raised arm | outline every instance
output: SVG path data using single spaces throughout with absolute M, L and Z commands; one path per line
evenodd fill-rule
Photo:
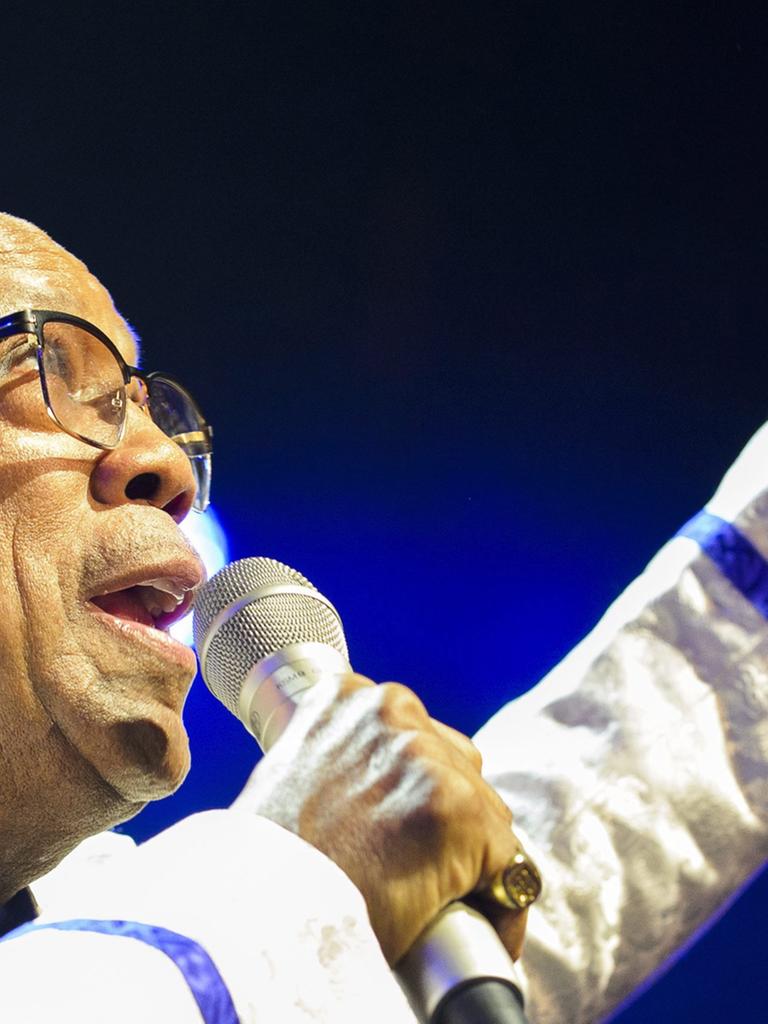
M 687 943 L 762 865 L 768 850 L 768 622 L 768 424 L 758 432 L 725 477 L 714 498 L 656 556 L 645 571 L 609 609 L 594 631 L 532 691 L 500 710 L 475 738 L 484 756 L 486 775 L 515 812 L 515 827 L 540 866 L 547 885 L 544 897 L 531 911 L 523 964 L 530 980 L 529 1013 L 538 1024 L 567 1020 L 573 1024 L 603 1019 L 669 957 Z

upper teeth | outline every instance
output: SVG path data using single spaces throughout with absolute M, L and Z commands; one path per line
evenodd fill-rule
M 139 585 L 148 587 L 152 587 L 167 594 L 171 594 L 177 598 L 179 603 L 183 598 L 186 591 L 181 585 L 172 579 L 168 578 L 158 578 Z
M 138 592 L 145 607 L 154 618 L 162 614 L 173 612 L 184 600 L 185 592 L 183 588 L 173 580 L 166 578 L 161 578 L 138 584 Z

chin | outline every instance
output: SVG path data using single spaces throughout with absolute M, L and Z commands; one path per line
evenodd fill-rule
M 114 724 L 111 728 L 111 747 L 114 755 L 111 765 L 100 774 L 123 798 L 132 803 L 144 803 L 170 795 L 180 786 L 189 771 L 190 761 L 188 738 L 179 718 L 169 728 L 167 723 L 144 718 Z

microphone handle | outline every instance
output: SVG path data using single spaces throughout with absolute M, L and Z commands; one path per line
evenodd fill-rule
M 455 901 L 443 909 L 422 933 L 397 965 L 396 974 L 412 1008 L 423 1024 L 527 1024 L 523 1009 L 523 997 L 517 981 L 514 963 L 490 923 L 482 914 L 460 901 Z
M 412 1008 L 422 1024 L 527 1024 L 523 1011 L 523 997 L 516 976 L 515 965 L 489 921 L 475 910 L 458 901 L 444 908 L 423 932 L 397 966 L 396 974 Z M 306 642 L 288 646 L 258 662 L 246 676 L 239 698 L 239 717 L 265 752 L 279 739 L 305 692 L 325 677 L 343 675 L 351 670 L 345 658 L 333 648 L 325 644 Z

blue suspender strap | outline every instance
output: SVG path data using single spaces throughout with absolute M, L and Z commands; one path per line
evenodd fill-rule
M 690 538 L 695 541 L 736 589 L 751 603 L 762 616 L 768 619 L 768 562 L 744 535 L 728 522 L 705 511 L 701 511 L 684 525 L 677 535 Z
M 91 920 L 81 919 L 42 924 L 31 923 L 19 927 L 0 940 L 7 941 L 28 933 L 45 929 L 93 932 L 139 940 L 158 949 L 173 961 L 183 976 L 200 1010 L 205 1024 L 240 1024 L 239 1019 L 229 992 L 216 966 L 202 946 L 185 936 L 164 928 L 131 921 L 117 920 Z

